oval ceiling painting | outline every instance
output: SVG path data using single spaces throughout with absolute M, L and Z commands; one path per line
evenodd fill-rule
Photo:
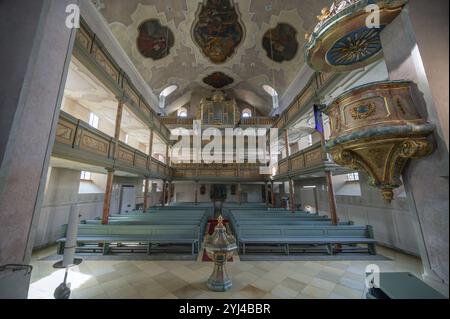
M 267 53 L 267 56 L 274 61 L 280 63 L 284 61 L 289 61 L 293 59 L 296 55 L 298 51 L 297 30 L 288 24 L 284 23 L 279 23 L 275 28 L 268 30 L 265 34 L 263 38 L 263 47 Z
M 208 76 L 203 79 L 203 82 L 207 84 L 216 89 L 220 89 L 225 87 L 233 83 L 234 79 L 221 72 L 214 72 Z
M 170 48 L 172 48 L 175 40 L 172 31 L 166 26 L 162 26 L 158 20 L 153 19 L 143 22 L 139 27 L 139 33 L 137 41 L 137 46 L 139 51 L 144 57 L 148 58 L 152 58 L 154 60 L 158 60 L 168 56 L 170 52 Z
M 196 24 L 193 29 L 193 37 L 195 42 L 201 49 L 204 54 L 214 63 L 218 64 L 224 62 L 233 55 L 236 49 L 241 42 L 243 38 L 244 29 L 239 21 L 239 17 L 235 7 L 231 5 L 230 0 L 208 0 L 206 5 L 201 4 Z

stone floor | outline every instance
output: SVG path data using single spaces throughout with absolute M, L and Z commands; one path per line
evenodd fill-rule
M 216 293 L 208 290 L 205 283 L 212 271 L 213 264 L 208 262 L 190 261 L 86 261 L 71 270 L 67 281 L 71 282 L 72 292 L 71 299 L 120 299 L 124 298 L 139 299 L 177 298 L 182 299 L 260 299 L 288 298 L 307 299 L 315 298 L 324 299 L 361 299 L 365 296 L 364 269 L 369 264 L 377 264 L 382 271 L 407 271 L 419 276 L 421 264 L 418 258 L 381 247 L 377 252 L 393 260 L 375 261 L 274 261 L 241 262 L 237 256 L 234 262 L 228 264 L 229 272 L 233 280 L 233 288 L 225 293 Z M 29 298 L 34 299 L 53 298 L 54 289 L 63 281 L 64 270 L 52 269 L 53 261 L 39 261 L 38 259 L 56 253 L 54 247 L 34 253 L 32 264 L 34 268 L 32 275 Z

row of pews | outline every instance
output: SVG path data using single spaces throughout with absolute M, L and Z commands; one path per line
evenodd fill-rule
M 282 253 L 288 255 L 292 253 L 324 253 L 328 254 L 354 252 L 362 252 L 376 255 L 376 242 L 373 235 L 373 230 L 371 226 L 361 226 L 355 225 L 351 222 L 341 222 L 337 225 L 332 225 L 331 219 L 326 216 L 321 216 L 301 211 L 293 212 L 281 209 L 246 208 L 224 208 L 224 214 L 230 222 L 231 228 L 237 240 L 240 254 L 244 255 L 249 251 L 263 253 Z
M 141 211 L 133 211 L 132 213 L 111 215 L 107 225 L 102 225 L 101 219 L 84 220 L 78 225 L 77 244 L 77 253 L 100 253 L 104 255 L 111 255 L 122 253 L 143 253 L 150 254 L 158 252 L 173 253 L 186 253 L 188 248 L 192 255 L 197 254 L 203 241 L 207 223 L 213 210 L 209 207 L 176 206 L 178 207 L 155 207 L 145 212 Z M 61 237 L 58 241 L 58 254 L 63 254 L 68 226 L 63 224 Z
M 349 222 L 341 222 L 333 226 L 330 218 L 301 211 L 292 212 L 282 208 L 269 208 L 264 204 L 249 204 L 223 203 L 222 216 L 228 221 L 229 231 L 235 235 L 240 253 L 244 255 L 250 252 L 285 254 L 308 252 L 326 254 L 357 252 L 376 254 L 376 243 L 371 226 L 359 226 Z M 214 218 L 214 206 L 210 203 L 179 203 L 171 206 L 154 207 L 146 211 L 133 211 L 132 213 L 111 215 L 107 225 L 102 225 L 101 219 L 84 220 L 78 225 L 77 246 L 77 253 L 100 253 L 104 255 L 113 255 L 123 253 L 140 253 L 151 254 L 159 252 L 165 252 L 198 254 L 203 241 L 208 221 Z M 58 253 L 63 255 L 68 225 L 63 225 L 61 237 L 58 241 Z

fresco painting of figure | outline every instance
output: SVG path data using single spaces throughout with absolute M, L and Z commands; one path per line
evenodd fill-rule
M 233 55 L 236 49 L 243 39 L 243 29 L 242 25 L 239 21 L 239 17 L 235 7 L 232 6 L 229 0 L 209 0 L 206 5 L 201 4 L 201 8 L 197 20 L 193 30 L 193 37 L 196 43 L 201 49 L 204 55 L 208 57 L 213 63 L 219 64 L 224 62 Z
M 171 30 L 167 26 L 162 26 L 158 20 L 152 19 L 144 22 L 140 25 L 139 29 L 139 33 L 137 41 L 137 46 L 139 51 L 144 57 L 149 58 L 156 60 L 162 59 L 170 54 L 170 49 L 174 44 L 174 36 Z
M 268 30 L 265 34 L 263 38 L 263 47 L 266 51 L 269 58 L 276 62 L 290 61 L 295 57 L 298 51 L 298 42 L 296 38 L 297 32 L 293 27 L 289 25 L 284 23 L 279 23 L 275 28 Z

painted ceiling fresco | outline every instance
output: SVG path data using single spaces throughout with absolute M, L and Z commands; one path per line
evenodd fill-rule
M 263 48 L 267 51 L 267 56 L 276 62 L 291 61 L 297 54 L 298 50 L 297 31 L 293 27 L 288 24 L 284 23 L 280 23 L 275 28 L 268 30 L 265 34 L 263 38 Z
M 193 36 L 196 43 L 207 57 L 214 63 L 223 63 L 234 54 L 237 46 L 241 43 L 243 36 L 243 27 L 239 21 L 239 17 L 236 11 L 236 8 L 231 5 L 230 0 L 208 0 L 206 5 L 200 4 L 200 10 L 193 31 Z
M 173 47 L 175 41 L 173 33 L 169 28 L 161 25 L 159 21 L 155 19 L 151 19 L 144 22 L 139 26 L 139 34 L 137 40 L 137 46 L 139 51 L 144 57 L 149 58 L 156 60 L 162 59 L 170 54 L 170 48 Z
M 281 99 L 305 66 L 304 55 L 305 36 L 317 23 L 316 15 L 323 7 L 331 5 L 332 0 L 126 0 L 92 0 L 100 13 L 105 19 L 115 37 L 142 77 L 157 96 L 167 86 L 175 84 L 179 87 L 167 100 L 168 106 L 192 94 L 197 95 L 208 94 L 214 87 L 203 80 L 217 71 L 235 80 L 226 86 L 227 95 L 252 106 L 264 115 L 271 111 L 272 98 L 262 89 L 263 85 L 268 84 L 276 89 Z M 143 43 L 139 46 L 140 28 L 143 22 L 157 20 L 159 25 L 143 31 Z M 168 27 L 173 34 L 173 42 L 158 38 L 164 31 Z M 272 30 L 274 53 L 269 55 L 267 39 L 268 31 Z M 155 40 L 149 40 L 154 35 Z
M 215 72 L 210 75 L 204 78 L 203 81 L 205 83 L 216 89 L 221 89 L 233 83 L 234 79 L 221 72 Z

